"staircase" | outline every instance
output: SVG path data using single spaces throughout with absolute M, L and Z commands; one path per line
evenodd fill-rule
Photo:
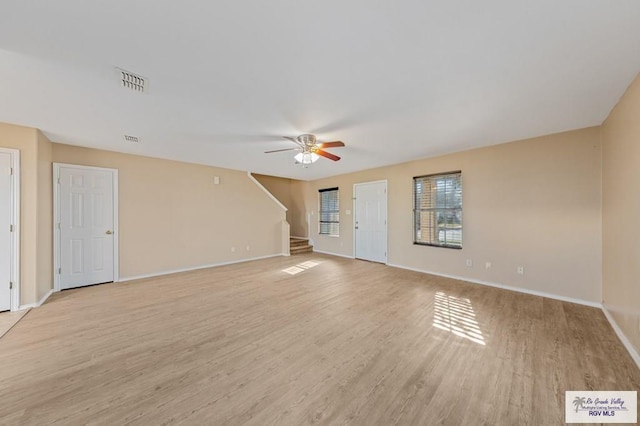
M 309 253 L 313 252 L 313 246 L 309 244 L 308 239 L 296 238 L 290 238 L 290 253 L 291 255 L 303 253 Z

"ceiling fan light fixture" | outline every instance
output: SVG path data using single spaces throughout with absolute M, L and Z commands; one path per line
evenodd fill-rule
M 302 164 L 304 165 L 308 165 L 315 162 L 320 158 L 317 154 L 310 152 L 301 152 L 297 154 L 294 157 L 297 162 Z

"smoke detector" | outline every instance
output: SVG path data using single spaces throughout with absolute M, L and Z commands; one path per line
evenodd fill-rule
M 120 84 L 125 88 L 129 89 L 136 92 L 145 92 L 148 86 L 148 82 L 146 78 L 142 76 L 132 72 L 117 68 L 119 75 L 120 80 Z

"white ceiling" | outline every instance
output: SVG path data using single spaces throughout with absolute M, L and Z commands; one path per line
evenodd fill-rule
M 314 179 L 439 154 L 600 124 L 640 69 L 640 0 L 487 0 L 321 1 L 287 0 L 258 1 L 204 0 L 163 1 L 1 0 L 0 19 L 0 121 L 41 128 L 52 141 L 193 162 L 300 179 Z M 267 155 L 263 151 L 291 147 L 280 135 L 294 136 L 311 131 L 324 141 L 343 140 L 348 147 L 330 150 L 344 159 L 336 163 L 322 159 L 307 169 L 293 163 L 294 151 Z M 149 80 L 149 93 L 137 94 L 119 87 L 115 66 L 145 75 Z M 123 141 L 124 133 L 140 137 L 140 144 Z

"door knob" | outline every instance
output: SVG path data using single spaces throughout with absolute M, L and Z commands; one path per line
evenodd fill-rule
M 108 235 L 110 235 L 114 233 L 110 230 L 107 230 L 106 233 Z

